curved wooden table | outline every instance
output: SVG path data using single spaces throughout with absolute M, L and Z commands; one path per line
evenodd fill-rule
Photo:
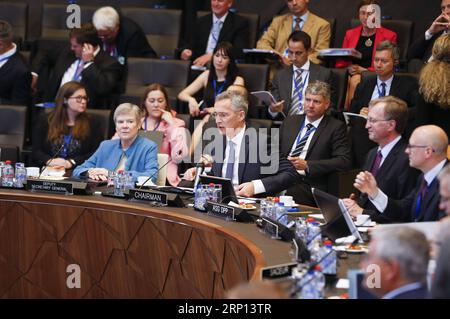
M 155 208 L 142 203 L 131 202 L 98 196 L 66 196 L 1 189 L 0 194 L 0 298 L 222 298 L 225 291 L 239 282 L 257 279 L 260 273 L 260 268 L 269 265 L 289 262 L 289 244 L 274 240 L 259 232 L 255 225 L 228 222 L 199 213 L 189 208 Z M 67 266 L 76 264 L 80 267 L 80 288 L 68 288 L 67 281 L 74 283 L 72 270 L 67 272 Z

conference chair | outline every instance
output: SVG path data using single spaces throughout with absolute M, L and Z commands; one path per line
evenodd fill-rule
M 264 91 L 268 89 L 269 73 L 269 65 L 265 64 L 238 64 L 238 70 L 240 74 L 244 79 L 246 87 L 249 93 L 255 91 Z M 250 94 L 249 95 L 249 109 L 248 116 L 252 118 L 263 118 L 262 114 L 264 113 L 267 106 L 263 106 L 257 98 Z
M 334 79 L 335 90 L 336 92 L 336 101 L 332 101 L 335 107 L 336 112 L 337 111 L 341 111 L 344 109 L 344 105 L 347 92 L 348 72 L 346 68 L 331 68 L 332 75 Z
M 26 3 L 0 2 L 0 20 L 4 20 L 11 24 L 13 31 L 14 36 L 13 41 L 18 45 L 19 49 L 22 47 L 22 43 L 24 42 L 26 38 L 27 22 L 28 4 Z
M 148 41 L 152 47 L 156 52 L 158 56 L 173 57 L 175 49 L 177 48 L 179 41 L 181 29 L 181 10 L 152 9 L 146 8 L 129 7 L 127 8 L 122 8 L 121 11 L 123 15 L 131 19 L 140 25 L 146 35 Z
M 1 153 L 0 157 L 2 161 L 8 159 L 14 162 L 18 161 L 23 147 L 25 135 L 26 126 L 27 106 L 0 105 L 0 147 Z
M 100 127 L 94 128 L 93 129 L 99 133 L 100 133 L 104 140 L 106 140 L 110 138 L 110 131 L 109 133 L 111 120 L 112 113 L 111 115 L 111 110 L 95 109 L 90 108 L 86 110 L 88 114 L 95 119 L 98 119 L 97 123 L 100 123 Z

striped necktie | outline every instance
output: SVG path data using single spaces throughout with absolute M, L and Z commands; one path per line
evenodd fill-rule
M 303 110 L 302 103 L 302 99 L 301 101 L 302 94 L 301 89 L 302 91 L 302 80 L 303 82 L 302 76 L 303 70 L 298 68 L 295 72 L 295 81 L 292 98 L 291 107 L 289 111 L 288 115 L 292 115 L 301 114 L 302 108 Z
M 307 130 L 304 136 L 301 138 L 296 147 L 291 153 L 290 157 L 295 157 L 299 156 L 302 152 L 311 133 L 314 131 L 315 127 L 310 123 L 309 122 L 306 126 Z

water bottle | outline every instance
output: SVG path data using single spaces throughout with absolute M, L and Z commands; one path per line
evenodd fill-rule
M 23 188 L 24 187 L 24 183 L 26 180 L 26 175 L 27 175 L 24 163 L 18 162 L 15 165 L 15 175 L 14 186 L 19 188 Z
M 119 170 L 117 175 L 115 176 L 113 180 L 114 194 L 116 196 L 123 196 L 123 186 L 124 176 L 124 172 L 123 170 Z
M 322 269 L 322 273 L 325 275 L 336 275 L 337 266 L 337 262 L 336 251 L 335 252 L 332 246 L 332 242 L 330 240 L 326 240 L 325 242 L 324 240 L 324 246 L 322 247 L 322 251 L 321 258 L 322 260 L 320 264 Z
M 222 185 L 219 184 L 215 184 L 214 187 L 213 196 L 213 200 L 218 203 L 221 203 L 222 201 Z
M 131 172 L 124 172 L 123 177 L 124 180 L 123 184 L 123 188 L 124 190 L 128 190 L 134 188 L 135 185 L 133 176 Z
M 278 202 L 276 208 L 275 212 L 276 214 L 276 221 L 277 221 L 283 225 L 285 225 L 286 226 L 288 222 L 288 217 L 286 213 L 286 209 L 284 205 L 284 203 Z
M 315 299 L 323 299 L 325 294 L 324 292 L 325 288 L 325 277 L 323 273 L 320 265 L 315 265 L 314 280 L 315 293 L 316 293 Z
M 198 184 L 195 193 L 194 203 L 194 207 L 195 209 L 203 212 L 206 211 L 206 207 L 205 206 L 208 194 L 208 186 L 206 185 Z
M 308 249 L 311 250 L 314 246 L 317 241 L 320 245 L 321 239 L 321 230 L 319 226 L 318 222 L 314 221 L 309 223 L 308 224 L 307 243 Z
M 11 164 L 11 161 L 7 160 L 5 163 L 5 164 L 2 169 L 2 186 L 5 187 L 13 187 L 14 185 L 14 169 Z
M 315 279 L 315 274 L 314 270 L 309 270 L 301 279 L 299 283 L 300 288 L 301 286 L 300 295 L 300 299 L 316 299 L 317 293 L 316 294 Z
M 2 171 L 5 164 L 5 162 L 1 161 L 0 162 L 0 184 L 1 186 L 2 175 Z
M 296 239 L 301 241 L 306 244 L 307 240 L 307 231 L 308 231 L 306 219 L 301 217 L 299 218 L 297 218 L 295 224 L 296 229 L 295 233 Z

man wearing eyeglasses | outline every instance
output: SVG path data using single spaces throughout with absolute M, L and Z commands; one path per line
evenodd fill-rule
M 378 186 L 377 182 L 372 173 L 368 171 L 361 172 L 357 176 L 354 185 L 357 189 L 366 194 L 372 203 L 383 216 L 385 218 L 392 222 L 411 222 L 434 221 L 438 220 L 446 214 L 439 210 L 440 195 L 439 194 L 439 182 L 437 176 L 444 166 L 448 163 L 447 156 L 448 138 L 446 134 L 440 127 L 433 125 L 427 125 L 416 128 L 412 134 L 405 151 L 409 158 L 409 166 L 419 169 L 422 173 L 416 182 L 416 186 L 407 196 L 400 200 L 396 200 L 387 196 Z
M 408 115 L 408 109 L 405 102 L 397 98 L 390 96 L 373 99 L 369 104 L 369 110 L 365 128 L 367 129 L 369 139 L 378 145 L 371 149 L 362 168 L 365 171 L 370 171 L 374 176 L 379 188 L 390 198 L 399 200 L 405 197 L 414 189 L 418 176 L 420 172 L 416 169 L 409 166 L 409 160 L 408 156 L 405 152 L 407 145 L 407 141 L 403 140 L 401 135 L 405 129 Z M 379 222 L 385 222 L 383 216 L 372 203 L 364 192 L 356 202 L 354 193 L 348 199 L 344 199 L 344 203 L 350 213 L 354 216 L 361 214 L 371 215 L 372 220 Z
M 53 102 L 59 88 L 66 83 L 70 81 L 77 81 L 82 83 L 86 86 L 87 94 L 89 97 L 88 107 L 93 108 L 111 108 L 116 103 L 111 99 L 120 87 L 120 81 L 122 77 L 123 67 L 112 57 L 102 51 L 96 29 L 90 24 L 86 24 L 79 28 L 75 28 L 70 31 L 69 39 L 69 43 L 59 50 L 51 50 L 39 53 L 35 60 L 33 70 L 37 73 L 33 76 L 42 75 L 38 77 L 39 85 L 41 89 L 38 100 L 45 102 Z M 52 73 L 49 78 L 44 75 L 48 73 Z

